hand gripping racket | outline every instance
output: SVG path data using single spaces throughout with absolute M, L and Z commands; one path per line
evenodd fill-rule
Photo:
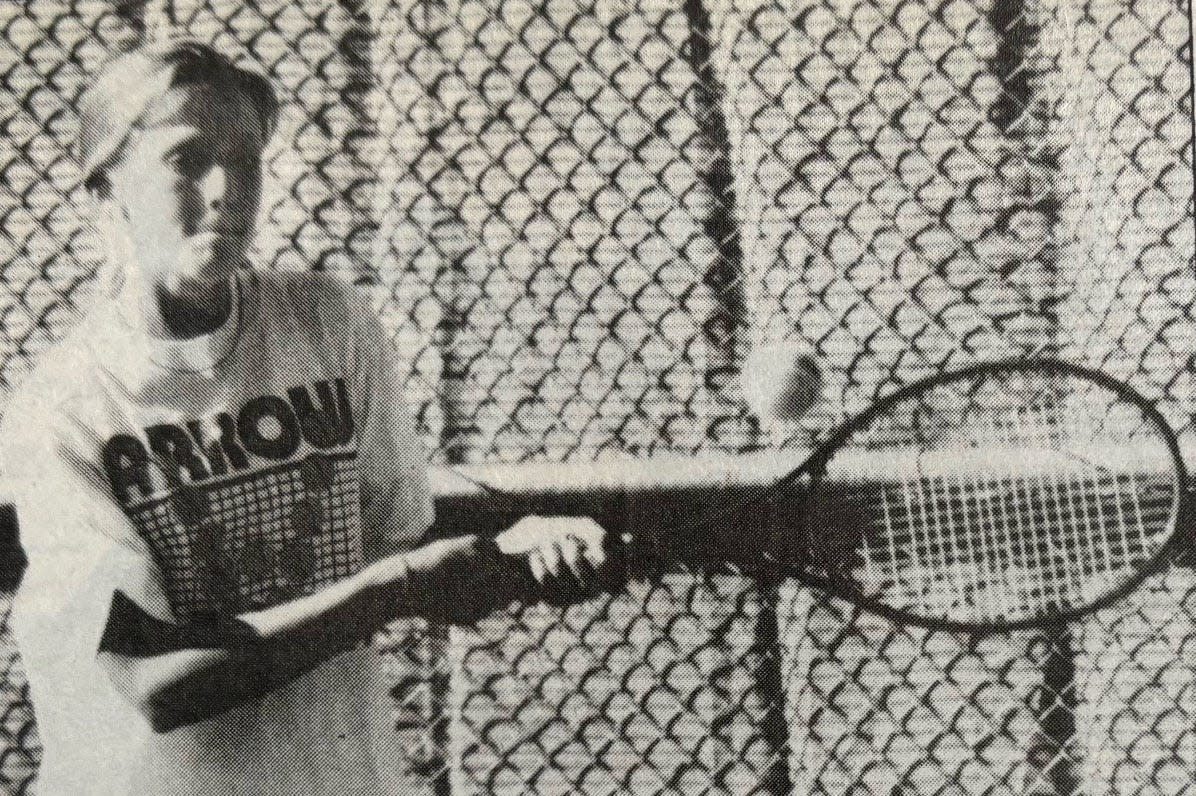
M 834 431 L 818 449 L 773 483 L 716 508 L 661 524 L 661 531 L 626 537 L 626 556 L 736 562 L 750 571 L 754 566 L 796 578 L 900 622 L 973 631 L 1009 629 L 1064 621 L 1116 601 L 1171 558 L 1187 509 L 1187 477 L 1175 434 L 1155 407 L 1131 387 L 1097 371 L 1053 360 L 1019 360 L 971 366 L 914 383 L 892 393 Z M 595 510 L 607 516 L 635 515 L 634 496 L 609 488 Z M 561 504 L 519 507 L 524 510 L 560 511 Z

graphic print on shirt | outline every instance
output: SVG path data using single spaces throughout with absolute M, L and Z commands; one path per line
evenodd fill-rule
M 360 502 L 354 420 L 345 380 L 338 378 L 290 388 L 282 395 L 263 395 L 247 401 L 237 410 L 175 424 L 150 424 L 139 434 L 115 434 L 103 445 L 102 462 L 115 497 L 137 526 L 159 561 L 173 607 L 180 620 L 213 614 L 228 615 L 264 607 L 306 594 L 357 571 L 361 567 Z

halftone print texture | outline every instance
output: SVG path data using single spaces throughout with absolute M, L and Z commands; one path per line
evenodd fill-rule
M 610 0 L 301 0 L 31 0 L 0 5 L 0 174 L 0 384 L 11 390 L 95 296 L 98 255 L 70 152 L 79 90 L 106 55 L 171 27 L 213 42 L 268 73 L 284 101 L 282 124 L 265 162 L 267 185 L 255 258 L 260 268 L 333 271 L 365 287 L 411 368 L 410 399 L 439 462 L 564 461 L 802 446 L 898 386 L 951 367 L 1010 356 L 1048 354 L 1107 371 L 1154 399 L 1191 449 L 1196 391 L 1190 8 L 1186 0 Z M 897 626 L 790 583 L 674 571 L 580 605 L 512 607 L 465 629 L 399 624 L 380 642 L 392 679 L 403 793 L 485 793 L 1135 794 L 1196 793 L 1196 575 L 1178 566 L 1153 577 L 1126 599 L 1068 628 L 978 637 Z M 737 372 L 752 346 L 785 339 L 809 343 L 824 369 L 825 400 L 789 429 L 762 429 L 743 404 Z M 0 783 L 10 793 L 33 792 L 39 746 L 19 660 L 9 644 L 0 681 Z

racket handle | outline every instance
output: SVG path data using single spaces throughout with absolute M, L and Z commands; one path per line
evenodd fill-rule
M 603 569 L 608 575 L 608 579 L 620 579 L 622 583 L 638 574 L 646 574 L 677 563 L 693 563 L 694 550 L 682 550 L 662 539 L 660 535 L 651 533 L 621 533 L 611 535 L 606 549 L 607 559 Z
M 621 589 L 626 582 L 629 569 L 646 560 L 650 554 L 644 542 L 627 533 L 607 535 L 604 563 L 583 584 L 575 581 L 571 574 L 563 573 L 550 581 L 542 583 L 534 576 L 527 554 L 508 554 L 501 551 L 493 538 L 487 537 L 482 555 L 487 575 L 495 592 L 496 603 L 504 605 L 512 601 L 531 602 L 542 601 L 558 605 L 578 602 Z

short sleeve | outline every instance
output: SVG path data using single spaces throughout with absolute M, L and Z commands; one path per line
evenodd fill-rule
M 113 596 L 118 589 L 148 613 L 166 622 L 175 620 L 165 594 L 160 571 L 148 547 L 110 494 L 101 472 L 84 453 L 55 435 L 53 418 L 13 417 L 10 411 L 0 452 L 5 481 L 16 506 L 21 544 L 29 561 L 14 605 L 14 620 L 21 645 L 30 653 L 95 655 L 106 626 Z
M 417 433 L 414 417 L 404 394 L 405 376 L 392 342 L 366 301 L 355 293 L 349 309 L 356 315 L 352 323 L 356 330 L 357 368 L 355 383 L 360 402 L 359 462 L 361 467 L 366 558 L 372 560 L 412 547 L 422 539 L 433 521 L 434 511 L 429 481 L 427 454 Z

